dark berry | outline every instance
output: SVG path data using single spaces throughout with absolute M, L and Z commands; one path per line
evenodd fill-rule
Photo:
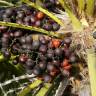
M 51 49 L 50 48 L 47 52 L 47 57 L 52 59 L 54 56 L 54 51 Z
M 27 59 L 26 64 L 26 65 L 28 69 L 32 69 L 34 65 L 34 61 L 31 59 Z
M 24 14 L 25 16 L 24 12 L 20 11 L 18 11 L 17 14 L 17 18 L 21 19 L 24 18 Z
M 62 54 L 62 49 L 60 48 L 56 48 L 55 51 L 55 55 L 57 56 L 61 56 Z
M 26 43 L 29 44 L 31 44 L 33 40 L 32 37 L 33 36 L 28 36 L 24 39 L 26 39 Z
M 26 42 L 26 41 L 25 37 L 21 37 L 19 40 L 21 44 L 25 44 Z
M 93 38 L 96 39 L 96 30 L 93 34 Z
M 20 37 L 22 35 L 22 31 L 18 30 L 19 31 L 14 32 L 14 36 L 16 37 Z
M 46 74 L 46 75 L 43 76 L 44 82 L 48 82 L 47 83 L 51 81 L 51 76 Z
M 71 56 L 71 51 L 69 49 L 65 49 L 64 51 L 65 57 L 69 58 L 70 54 Z
M 25 44 L 23 44 L 22 47 L 22 49 L 27 49 L 27 45 Z
M 36 76 L 41 74 L 41 72 L 40 68 L 36 66 L 33 70 L 33 74 L 36 75 Z
M 44 24 L 43 27 L 45 30 L 50 31 L 52 30 L 52 25 L 50 24 Z
M 60 25 L 56 23 L 55 23 L 51 26 L 53 27 L 53 31 L 58 31 L 60 29 Z
M 39 66 L 41 70 L 45 70 L 46 68 L 46 62 L 42 61 L 44 62 L 39 62 L 38 66 Z
M 39 49 L 40 52 L 44 54 L 46 53 L 47 49 L 46 45 L 41 45 Z
M 78 58 L 74 55 L 73 55 L 69 57 L 69 62 L 74 63 L 76 63 L 77 59 Z
M 58 60 L 54 60 L 53 59 L 52 64 L 58 67 L 60 66 L 60 62 Z
M 9 51 L 5 51 L 3 54 L 4 57 L 8 59 L 11 57 L 11 53 Z
M 34 16 L 30 16 L 32 17 L 30 19 L 32 24 L 36 23 L 34 22 L 36 21 Z
M 70 37 L 65 37 L 64 39 L 64 43 L 68 45 L 70 45 L 72 41 Z
M 44 54 L 40 53 L 39 55 L 39 59 L 42 61 L 46 61 L 47 58 L 46 57 Z
M 40 27 L 41 25 L 41 21 L 39 20 L 38 19 L 35 23 L 36 28 L 37 27 Z
M 28 57 L 24 54 L 22 54 L 19 58 L 20 63 L 25 63 L 27 61 Z
M 39 48 L 40 44 L 39 40 L 34 40 L 32 44 L 32 48 L 33 50 L 37 50 Z
M 22 24 L 23 24 L 23 21 L 20 19 L 19 19 L 15 21 L 17 22 L 15 23 Z
M 45 44 L 47 43 L 47 41 L 45 37 L 41 35 L 40 34 L 39 39 L 40 43 Z
M 12 15 L 13 11 L 13 9 L 11 8 L 7 9 L 6 9 L 5 13 L 8 15 Z
M 47 67 L 48 72 L 49 71 L 53 71 L 55 67 L 54 66 L 51 62 L 48 62 Z
M 30 16 L 26 16 L 24 19 L 24 22 L 28 22 L 29 24 L 30 20 Z
M 26 47 L 26 49 L 30 51 L 32 49 L 32 45 L 31 44 L 27 44 Z
M 19 64 L 18 63 L 18 62 L 15 58 L 15 61 L 14 59 L 12 63 L 15 65 Z

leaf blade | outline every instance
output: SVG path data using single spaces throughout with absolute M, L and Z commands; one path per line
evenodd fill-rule
M 36 96 L 45 96 L 47 92 L 51 86 L 51 84 L 50 83 L 46 83 L 45 85 L 44 83 L 44 87 L 42 87 L 38 93 L 37 92 Z
M 15 23 L 7 22 L 0 21 L 0 25 L 5 26 L 14 27 L 28 30 L 33 31 L 34 31 L 45 34 L 50 36 L 59 37 L 59 34 L 51 31 L 47 31 L 41 28 L 34 27 L 30 26 L 22 25 L 24 24 L 19 24 Z
M 92 16 L 94 12 L 95 0 L 87 0 L 87 5 L 86 12 L 87 16 Z
M 40 85 L 42 82 L 41 80 L 37 80 L 35 81 L 31 84 L 27 86 L 29 87 L 27 87 L 18 94 L 17 96 L 25 96 L 27 94 L 33 89 Z

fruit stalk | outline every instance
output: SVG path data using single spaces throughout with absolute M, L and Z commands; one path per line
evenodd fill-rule
M 4 22 L 0 21 L 0 25 L 11 27 L 19 28 L 29 30 L 38 32 L 52 36 L 57 37 L 59 37 L 59 34 L 54 32 L 50 32 L 45 30 L 41 28 L 31 27 L 33 26 L 28 26 L 21 24 L 14 23 L 8 22 Z

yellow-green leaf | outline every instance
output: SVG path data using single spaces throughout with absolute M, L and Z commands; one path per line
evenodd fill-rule
M 59 24 L 62 25 L 64 25 L 60 19 L 58 18 L 53 14 L 40 6 L 35 4 L 35 3 L 30 2 L 32 1 L 27 0 L 23 0 L 21 1 L 29 5 L 30 6 L 31 6 L 37 9 L 45 14 L 51 18 Z
M 59 37 L 59 34 L 55 32 L 54 32 L 50 31 L 52 32 L 48 31 L 44 30 L 44 29 L 30 26 L 22 25 L 24 24 L 19 24 L 15 23 L 7 22 L 0 21 L 0 25 L 6 26 L 19 28 L 24 29 L 25 29 L 38 32 L 49 35 L 50 36 Z
M 90 79 L 91 89 L 92 96 L 96 96 L 96 54 L 94 49 L 88 49 L 87 51 L 88 63 L 89 75 Z
M 5 0 L 0 0 L 0 6 L 5 5 L 6 6 L 10 6 L 11 7 L 15 5 L 10 2 L 4 1 Z
M 86 13 L 88 16 L 92 16 L 94 12 L 95 0 L 87 0 L 87 4 Z
M 31 84 L 27 86 L 29 87 L 27 87 L 20 92 L 17 96 L 25 96 L 33 89 L 39 86 L 42 82 L 41 80 L 37 80 L 35 81 Z
M 77 0 L 78 4 L 78 9 L 80 10 L 78 10 L 80 14 L 81 14 L 85 7 L 85 0 Z
M 38 93 L 37 92 L 36 96 L 45 96 L 51 86 L 51 84 L 50 83 L 46 83 L 45 85 L 44 83 L 44 87 L 42 87 Z
M 72 20 L 72 26 L 73 24 L 74 31 L 82 31 L 83 28 L 81 22 L 80 22 L 78 18 L 77 20 L 77 18 L 70 9 L 68 5 L 66 4 L 64 0 L 59 0 L 59 2 L 61 5 L 65 10 L 68 14 L 70 18 L 71 22 Z

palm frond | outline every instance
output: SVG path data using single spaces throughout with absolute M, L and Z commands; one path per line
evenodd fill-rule
M 95 0 L 87 0 L 87 4 L 86 11 L 87 16 L 92 16 L 94 12 Z
M 81 23 L 73 13 L 70 9 L 69 7 L 64 0 L 59 0 L 59 1 L 61 5 L 65 10 L 68 14 L 72 22 L 73 27 L 75 31 L 82 31 L 83 27 L 82 27 Z

